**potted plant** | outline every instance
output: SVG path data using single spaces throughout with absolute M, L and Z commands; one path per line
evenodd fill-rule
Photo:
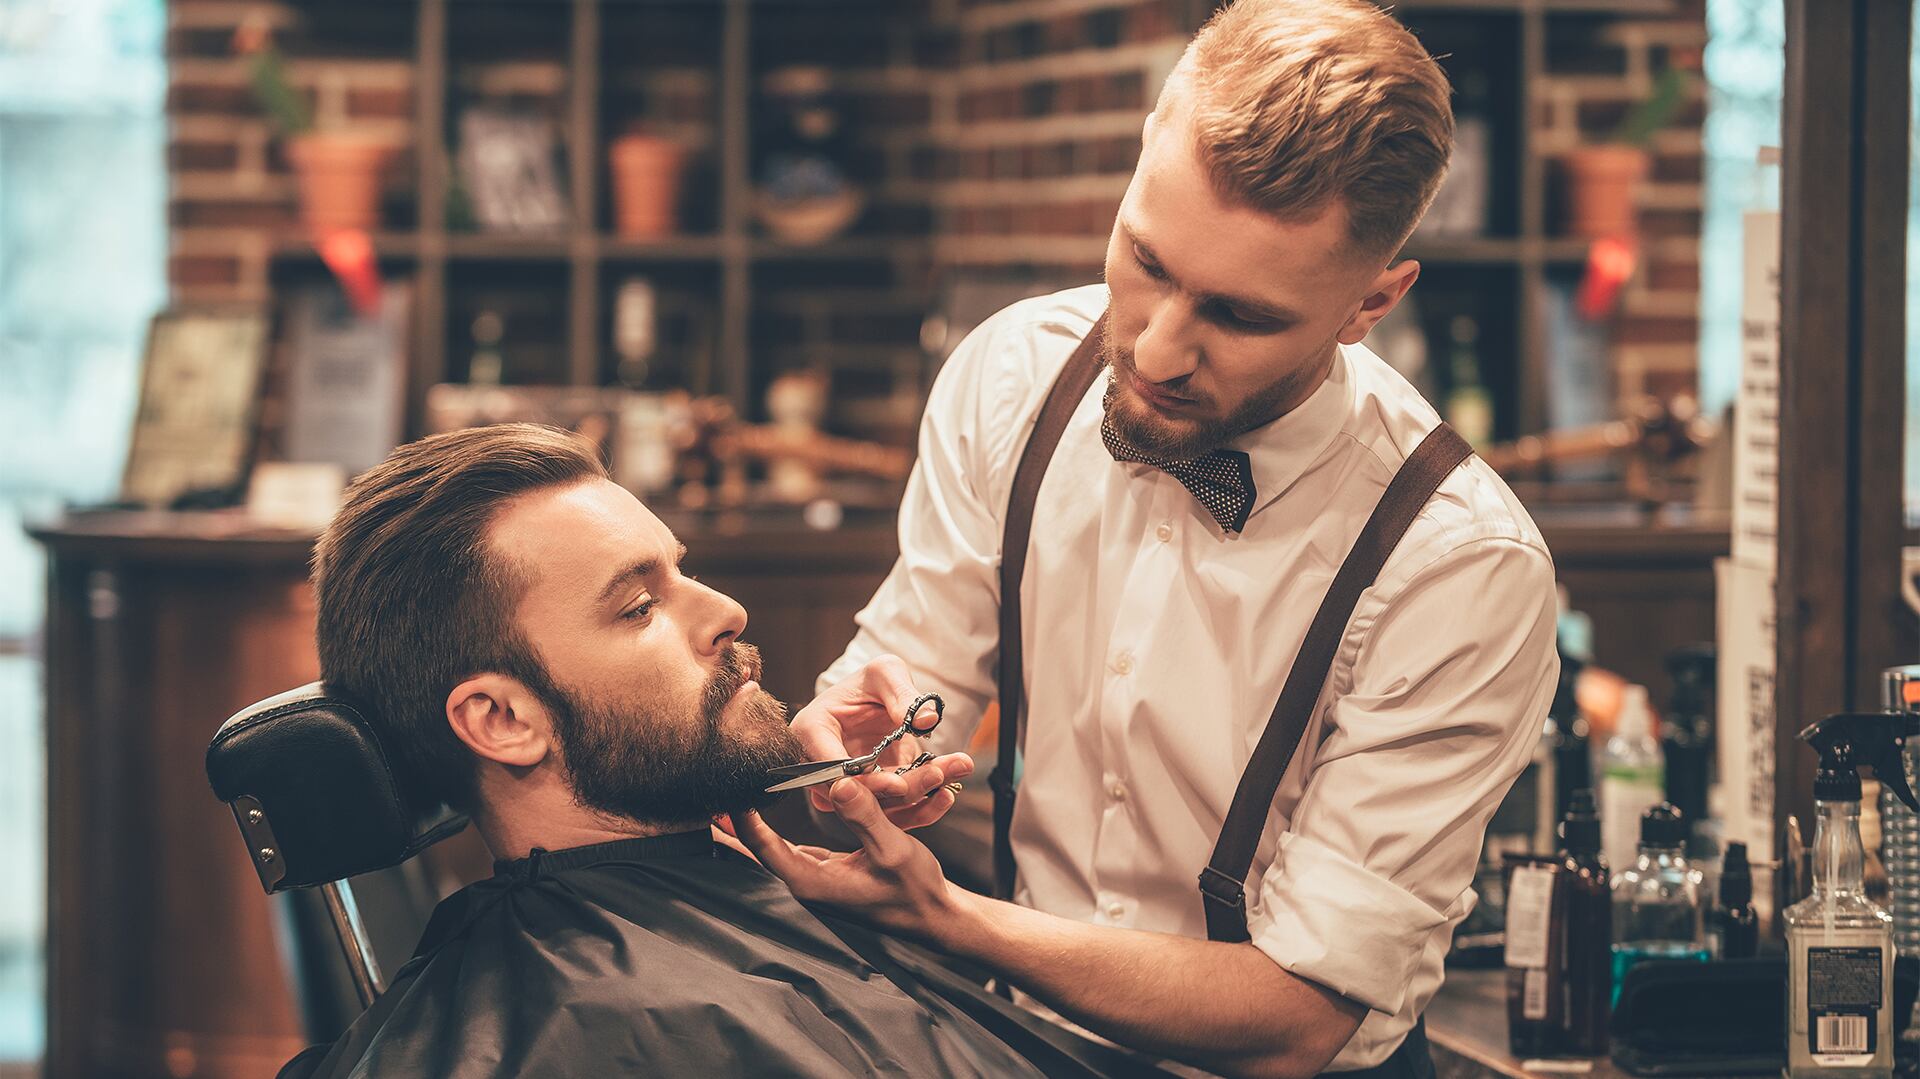
M 263 24 L 252 20 L 235 31 L 235 50 L 251 59 L 250 80 L 254 94 L 282 143 L 295 173 L 303 223 L 318 237 L 345 230 L 371 231 L 378 223 L 382 173 L 398 149 L 391 139 L 362 132 L 317 129 L 305 99 L 290 85 L 280 56 Z
M 611 174 L 615 232 L 624 239 L 651 240 L 666 238 L 679 230 L 678 210 L 687 155 L 685 147 L 674 140 L 650 133 L 637 123 L 611 141 L 608 151 Z
M 1574 148 L 1563 157 L 1566 182 L 1568 231 L 1579 237 L 1594 239 L 1631 235 L 1635 230 L 1635 193 L 1649 172 L 1651 160 L 1648 148 L 1652 135 L 1670 121 L 1680 104 L 1688 83 L 1684 70 L 1669 66 L 1659 77 L 1651 94 L 1627 114 L 1605 142 Z

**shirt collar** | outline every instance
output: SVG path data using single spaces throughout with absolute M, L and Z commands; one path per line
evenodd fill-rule
M 1270 505 L 1292 485 L 1322 453 L 1345 426 L 1353 398 L 1353 373 L 1344 345 L 1337 344 L 1327 377 L 1309 398 L 1294 409 L 1228 443 L 1228 447 L 1248 453 L 1257 498 L 1249 514 L 1249 520 Z

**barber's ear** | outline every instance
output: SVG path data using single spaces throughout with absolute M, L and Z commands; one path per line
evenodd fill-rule
M 484 759 L 511 766 L 530 767 L 543 761 L 552 749 L 550 717 L 535 695 L 516 679 L 496 674 L 482 674 L 461 682 L 450 694 L 446 703 L 446 715 L 452 731 L 474 753 Z
M 1393 309 L 1417 279 L 1420 269 L 1419 262 L 1412 260 L 1403 260 L 1382 270 L 1376 277 L 1357 311 L 1341 329 L 1337 337 L 1341 344 L 1358 344 L 1382 318 Z

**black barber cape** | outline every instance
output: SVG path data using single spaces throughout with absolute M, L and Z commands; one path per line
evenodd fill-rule
M 942 967 L 932 954 L 802 907 L 782 882 L 750 859 L 716 843 L 703 831 L 609 842 L 500 864 L 495 876 L 452 895 L 435 909 L 413 958 L 396 972 L 386 993 L 331 1046 L 310 1050 L 287 1065 L 281 1079 L 665 1076 L 1124 1076 L 1165 1074 L 1133 1057 L 1044 1023 Z

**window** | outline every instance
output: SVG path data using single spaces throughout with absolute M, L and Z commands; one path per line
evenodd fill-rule
M 0 1061 L 37 1058 L 43 1038 L 44 760 L 41 680 L 34 642 L 43 612 L 42 553 L 21 531 L 22 520 L 62 504 L 111 498 L 121 469 L 146 322 L 165 300 L 164 0 L 8 0 L 0 5 L 0 760 L 0 863 L 11 871 L 0 874 Z

